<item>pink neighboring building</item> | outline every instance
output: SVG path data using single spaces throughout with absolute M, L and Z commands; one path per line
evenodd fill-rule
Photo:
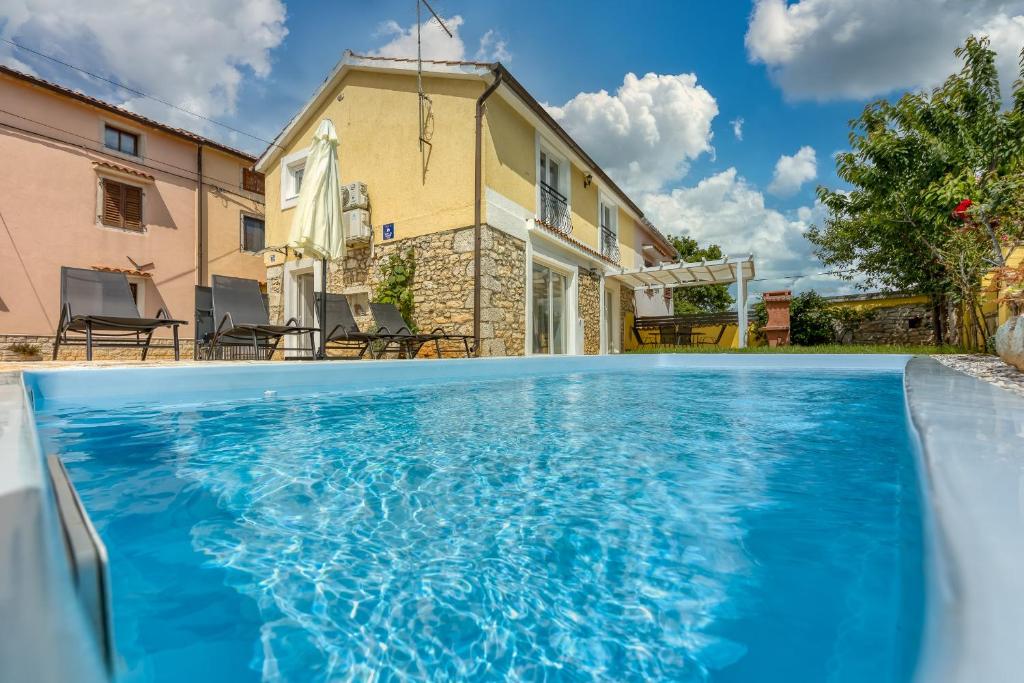
M 141 313 L 150 317 L 163 305 L 175 318 L 193 321 L 195 285 L 208 284 L 211 273 L 265 279 L 264 259 L 256 253 L 264 247 L 262 178 L 250 170 L 256 158 L 189 132 L 173 128 L 62 87 L 0 66 L 0 349 L 26 337 L 40 345 L 51 342 L 59 315 L 60 266 L 117 270 L 127 273 Z M 183 340 L 192 339 L 192 324 L 180 331 Z

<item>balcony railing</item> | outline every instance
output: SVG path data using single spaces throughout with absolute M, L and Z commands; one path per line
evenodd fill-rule
M 620 251 L 616 234 L 606 226 L 602 226 L 600 231 L 601 239 L 601 254 L 607 258 L 617 263 L 620 261 Z
M 572 233 L 572 227 L 569 207 L 566 197 L 550 186 L 541 181 L 540 186 L 540 220 L 544 223 L 567 235 Z

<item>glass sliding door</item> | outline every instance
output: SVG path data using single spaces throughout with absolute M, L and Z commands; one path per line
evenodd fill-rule
M 549 295 L 551 271 L 545 267 L 534 264 L 533 269 L 532 294 L 533 353 L 544 354 L 550 354 L 550 299 Z
M 533 336 L 532 351 L 537 354 L 566 354 L 567 321 L 566 310 L 566 289 L 567 281 L 566 276 L 534 262 L 532 280 L 532 300 L 531 304 Z

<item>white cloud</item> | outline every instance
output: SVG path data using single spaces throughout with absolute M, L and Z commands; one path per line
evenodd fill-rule
M 462 60 L 465 56 L 465 46 L 458 30 L 464 22 L 461 16 L 457 15 L 443 19 L 445 24 L 452 33 L 451 37 L 445 32 L 437 21 L 433 18 L 421 24 L 421 54 L 424 59 L 439 60 Z M 376 56 L 410 58 L 416 58 L 417 52 L 416 23 L 404 28 L 392 19 L 381 25 L 377 33 L 378 37 L 387 37 L 391 39 L 371 54 Z
M 614 95 L 602 90 L 595 93 L 580 93 L 562 106 L 548 106 L 549 113 L 626 189 L 633 191 L 653 191 L 687 174 L 689 161 L 704 153 L 713 153 L 711 123 L 719 111 L 714 97 L 698 83 L 696 74 L 662 75 L 650 73 L 640 78 L 629 72 Z
M 741 141 L 743 140 L 743 126 L 745 122 L 741 116 L 737 118 L 730 121 L 731 127 L 736 140 Z
M 756 0 L 746 36 L 747 53 L 752 62 L 765 64 L 777 84 L 789 98 L 833 99 L 838 98 L 864 99 L 899 89 L 917 89 L 935 86 L 959 68 L 952 51 L 971 33 L 989 35 L 997 52 L 1005 97 L 1018 72 L 1017 60 L 1024 41 L 1024 0 L 921 0 L 898 2 L 891 0 L 800 0 L 788 4 L 785 0 Z
M 466 47 L 460 31 L 465 21 L 459 14 L 448 18 L 441 17 L 453 36 L 448 35 L 434 18 L 421 23 L 421 52 L 423 59 L 446 61 L 461 61 L 467 59 Z M 416 23 L 404 27 L 392 19 L 380 25 L 375 35 L 381 38 L 386 38 L 387 42 L 379 48 L 369 53 L 375 56 L 409 58 L 415 58 L 417 53 Z M 490 29 L 481 36 L 478 47 L 472 58 L 477 61 L 495 61 L 510 62 L 512 57 L 507 42 L 497 30 Z
M 263 78 L 271 72 L 270 51 L 281 43 L 287 33 L 284 6 L 280 0 L 179 0 L 173 3 L 119 3 L 115 9 L 108 3 L 83 2 L 79 0 L 7 0 L 0 11 L 2 37 L 23 42 L 31 47 L 209 117 L 234 113 L 240 88 L 249 74 Z M 55 73 L 63 83 L 88 84 L 90 90 L 134 110 L 190 129 L 207 129 L 200 120 L 155 102 L 125 93 L 72 71 L 59 71 L 52 63 L 4 45 L 9 64 L 11 53 L 38 70 Z
M 817 177 L 817 166 L 815 150 L 809 146 L 802 146 L 795 155 L 781 155 L 776 163 L 772 180 L 768 187 L 768 191 L 778 196 L 790 196 L 796 193 L 804 183 L 813 180 Z
M 646 215 L 663 230 L 670 234 L 688 235 L 702 244 L 717 243 L 726 255 L 739 256 L 754 253 L 758 281 L 751 286 L 752 292 L 792 287 L 799 291 L 813 288 L 824 294 L 849 293 L 854 286 L 835 277 L 814 275 L 825 270 L 812 252 L 812 246 L 803 236 L 812 223 L 820 223 L 824 216 L 824 208 L 818 203 L 785 213 L 766 206 L 764 195 L 737 173 L 734 167 L 722 172 L 705 178 L 694 186 L 677 188 L 665 193 L 649 193 L 641 196 L 640 203 Z M 806 275 L 798 280 L 783 279 L 793 275 Z
M 512 56 L 508 49 L 507 41 L 503 38 L 493 29 L 489 30 L 480 38 L 479 47 L 474 57 L 475 60 L 489 62 L 497 61 L 506 63 L 511 61 Z

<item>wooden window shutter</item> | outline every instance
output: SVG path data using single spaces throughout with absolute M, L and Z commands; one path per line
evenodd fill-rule
M 103 189 L 102 220 L 103 225 L 139 230 L 143 229 L 142 202 L 142 188 L 125 184 L 107 179 L 103 179 L 102 184 Z
M 265 192 L 265 178 L 263 174 L 247 168 L 242 171 L 243 190 L 263 195 Z
M 113 181 L 104 179 L 102 183 L 103 189 L 102 223 L 109 226 L 120 227 L 124 227 L 124 215 L 122 209 L 122 205 L 123 185 Z
M 123 186 L 124 190 L 124 227 L 132 229 L 141 230 L 143 226 L 142 217 L 142 188 L 131 186 Z

